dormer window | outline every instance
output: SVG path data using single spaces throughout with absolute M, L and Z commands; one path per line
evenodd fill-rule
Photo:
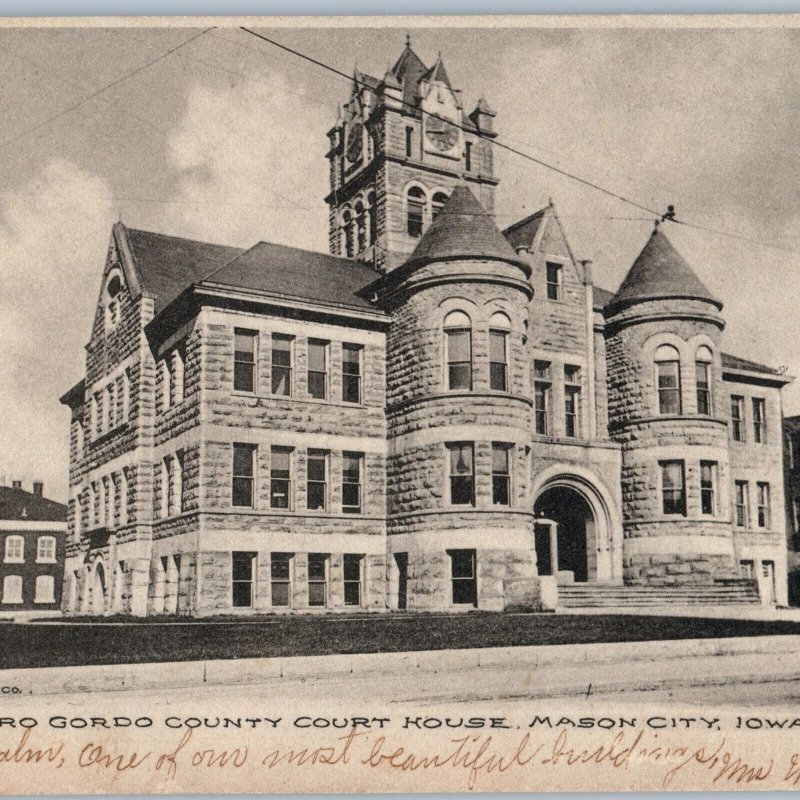
M 106 287 L 106 326 L 110 328 L 115 326 L 119 321 L 122 283 L 119 275 L 114 274 L 110 279 Z

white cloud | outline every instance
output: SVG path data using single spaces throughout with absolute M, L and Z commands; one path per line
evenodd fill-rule
M 55 160 L 46 165 L 36 177 L 0 195 L 0 343 L 0 420 L 0 477 L 22 479 L 28 489 L 32 480 L 43 479 L 47 496 L 63 500 L 67 493 L 67 465 L 68 413 L 57 400 L 83 373 L 83 346 L 88 338 L 104 252 L 113 219 L 111 192 L 106 181 L 66 161 Z

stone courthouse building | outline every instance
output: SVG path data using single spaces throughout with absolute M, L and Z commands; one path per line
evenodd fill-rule
M 467 114 L 440 58 L 428 68 L 409 46 L 382 79 L 357 73 L 350 98 L 328 132 L 330 256 L 262 241 L 244 250 L 114 225 L 85 362 L 85 378 L 62 397 L 72 416 L 69 523 L 63 607 L 66 612 L 193 615 L 318 610 L 436 610 L 536 608 L 645 597 L 663 602 L 722 602 L 760 597 L 785 604 L 787 551 L 783 488 L 781 388 L 789 379 L 767 367 L 724 353 L 722 308 L 657 225 L 616 293 L 595 287 L 589 263 L 576 260 L 553 204 L 501 231 L 492 216 L 499 179 L 494 170 L 495 113 L 484 99 Z

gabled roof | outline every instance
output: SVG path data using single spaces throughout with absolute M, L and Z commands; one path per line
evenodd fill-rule
M 530 275 L 530 268 L 527 263 L 519 259 L 492 219 L 482 207 L 469 188 L 462 184 L 456 187 L 436 218 L 421 238 L 407 262 L 414 264 L 456 259 L 490 259 L 507 261 L 520 266 L 526 274 Z
M 723 369 L 731 369 L 769 374 L 774 376 L 780 374 L 777 370 L 762 364 L 726 353 L 721 353 L 721 361 Z
M 723 304 L 714 297 L 671 243 L 658 225 L 643 249 L 632 265 L 615 296 L 609 304 L 609 308 L 617 308 L 644 300 L 678 298 L 685 298 L 705 300 L 721 309 Z
M 245 251 L 240 248 L 231 247 L 129 228 L 122 227 L 141 282 L 143 292 L 154 297 L 156 315 L 186 288 Z
M 502 231 L 503 234 L 513 248 L 530 248 L 543 221 L 549 207 L 546 207 L 513 224 Z
M 354 294 L 376 278 L 376 273 L 371 267 L 361 262 L 272 243 L 260 242 L 196 283 L 200 286 L 220 285 L 261 292 L 284 297 L 377 311 L 366 299 Z
M 427 80 L 433 82 L 442 82 L 450 88 L 452 89 L 441 55 L 439 55 L 434 65 L 424 73 L 420 80 Z
M 67 522 L 67 509 L 66 505 L 45 498 L 33 493 L 20 489 L 0 485 L 0 520 L 41 521 Z
M 391 71 L 403 85 L 403 101 L 410 105 L 415 105 L 418 98 L 417 86 L 428 69 L 408 43 Z

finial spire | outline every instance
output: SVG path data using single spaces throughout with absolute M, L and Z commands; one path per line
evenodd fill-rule
M 406 36 L 406 47 L 409 48 L 411 47 L 411 41 L 410 32 L 407 31 Z

